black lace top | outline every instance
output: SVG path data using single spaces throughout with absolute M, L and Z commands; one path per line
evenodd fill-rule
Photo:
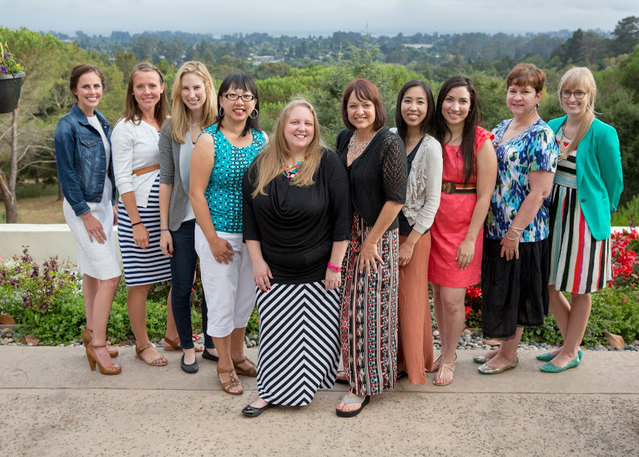
M 377 219 L 382 208 L 387 201 L 405 203 L 407 180 L 407 165 L 404 145 L 399 136 L 391 132 L 386 127 L 378 132 L 358 158 L 347 168 L 349 176 L 351 198 L 351 202 L 355 209 L 368 225 L 373 226 Z M 354 132 L 348 129 L 344 129 L 338 134 L 336 147 L 338 155 L 346 167 L 347 161 L 348 143 Z M 398 227 L 397 217 L 388 229 L 394 229 Z

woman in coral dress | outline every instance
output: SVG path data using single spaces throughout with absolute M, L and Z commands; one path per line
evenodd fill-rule
M 466 287 L 480 282 L 483 232 L 482 228 L 494 189 L 497 170 L 496 154 L 491 142 L 492 133 L 478 126 L 481 114 L 475 91 L 471 79 L 461 76 L 453 76 L 444 82 L 438 96 L 435 118 L 434 135 L 442 144 L 443 156 L 443 169 L 441 202 L 431 230 L 432 241 L 428 275 L 433 287 L 434 308 L 441 340 L 442 350 L 432 369 L 437 372 L 433 381 L 435 385 L 446 385 L 452 383 L 455 366 L 457 344 L 464 326 L 464 302 Z

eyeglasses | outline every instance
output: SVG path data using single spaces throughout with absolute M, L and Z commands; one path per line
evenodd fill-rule
M 227 93 L 223 95 L 225 96 L 224 97 L 231 101 L 236 101 L 241 98 L 243 102 L 249 102 L 254 100 L 255 98 L 256 97 L 252 94 L 246 94 L 240 95 L 236 93 Z
M 580 90 L 573 91 L 567 90 L 563 90 L 562 89 L 561 94 L 562 99 L 568 100 L 571 96 L 574 96 L 576 100 L 582 100 L 587 93 L 587 92 Z

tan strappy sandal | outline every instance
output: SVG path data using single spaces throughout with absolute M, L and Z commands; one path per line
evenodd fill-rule
M 161 355 L 155 351 L 155 355 L 149 358 L 142 357 L 142 353 L 147 349 L 152 347 L 151 343 L 144 346 L 140 346 L 136 345 L 135 352 L 136 350 L 136 355 L 139 359 L 152 366 L 163 366 L 167 365 L 168 361 Z
M 236 374 L 251 377 L 257 377 L 257 369 L 254 363 L 249 359 L 246 356 L 243 360 L 239 361 L 233 361 Z M 243 368 L 238 365 L 242 364 L 246 362 L 251 366 L 248 368 Z
M 232 369 L 228 370 L 224 369 L 220 369 L 218 365 L 217 372 L 218 376 L 222 389 L 227 393 L 234 395 L 239 395 L 243 394 L 243 390 L 238 392 L 233 391 L 230 389 L 237 387 L 242 387 L 239 379 L 237 376 L 236 371 Z M 219 375 L 224 373 L 229 374 L 229 380 L 225 382 L 221 380 Z

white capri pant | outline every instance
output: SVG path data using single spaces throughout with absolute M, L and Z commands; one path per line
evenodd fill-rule
M 234 329 L 246 327 L 254 307 L 256 295 L 255 286 L 253 279 L 253 266 L 246 246 L 243 242 L 243 235 L 218 231 L 216 235 L 229 242 L 234 253 L 232 262 L 226 264 L 216 262 L 201 228 L 196 223 L 195 230 L 195 248 L 200 260 L 202 284 L 206 300 L 208 313 L 207 334 L 213 337 L 220 338 L 230 335 Z

